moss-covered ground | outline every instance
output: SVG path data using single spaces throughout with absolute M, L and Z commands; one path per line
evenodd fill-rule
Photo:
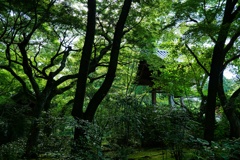
M 168 150 L 164 150 L 156 148 L 152 149 L 144 149 L 135 151 L 135 152 L 128 156 L 128 159 L 131 160 L 144 160 L 148 159 L 155 160 L 174 160 L 174 157 L 172 156 L 170 151 Z

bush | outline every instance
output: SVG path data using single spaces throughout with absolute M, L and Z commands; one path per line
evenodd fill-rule
M 79 138 L 79 143 L 76 143 L 72 144 L 72 148 L 73 147 L 77 150 L 72 151 L 70 157 L 72 159 L 81 160 L 92 159 L 96 159 L 100 160 L 103 159 L 103 155 L 101 146 L 102 142 L 102 132 L 101 128 L 97 125 L 87 121 L 82 120 L 75 125 L 75 126 L 81 128 L 84 132 L 84 136 Z
M 24 152 L 25 146 L 25 139 L 18 139 L 20 140 L 15 141 L 5 144 L 1 145 L 0 148 L 0 160 L 16 160 L 20 159 Z
M 212 142 L 211 146 L 208 145 L 210 144 L 206 141 L 201 139 L 198 139 L 193 141 L 193 142 L 198 143 L 200 147 L 195 151 L 193 157 L 192 155 L 191 159 L 198 160 L 239 160 L 240 158 L 240 139 L 236 139 L 232 140 L 228 139 L 217 142 Z
M 3 144 L 18 140 L 20 138 L 21 138 L 25 137 L 27 132 L 28 132 L 30 124 L 30 117 L 25 114 L 29 111 L 29 108 L 25 105 L 21 105 L 14 102 L 9 99 L 10 100 L 1 104 L 0 105 L 0 145 Z
M 223 112 L 219 121 L 218 120 L 216 124 L 215 135 L 215 140 L 219 140 L 224 139 L 227 137 L 229 137 L 229 130 L 230 132 L 229 122 L 226 117 L 224 113 Z

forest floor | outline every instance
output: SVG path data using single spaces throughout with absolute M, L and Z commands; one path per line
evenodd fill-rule
M 170 151 L 157 148 L 153 148 L 151 149 L 141 149 L 136 151 L 128 156 L 128 159 L 131 160 L 144 160 L 148 159 L 155 160 L 174 160 L 174 158 Z
M 179 155 L 176 151 L 175 154 L 176 158 L 175 158 L 172 150 L 170 150 L 159 148 L 152 148 L 146 149 L 147 148 L 143 149 L 136 150 L 131 154 L 128 155 L 128 160 L 162 160 L 174 160 L 179 158 Z M 183 149 L 181 153 L 181 154 L 184 158 L 182 159 L 192 159 L 196 150 L 190 149 Z

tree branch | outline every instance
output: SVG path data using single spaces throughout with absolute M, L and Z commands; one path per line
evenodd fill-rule
M 106 76 L 106 74 L 103 74 L 103 75 L 96 77 L 91 78 L 93 77 L 89 77 L 90 81 L 89 83 L 93 83 L 94 81 L 102 78 Z
M 104 37 L 108 42 L 110 45 L 112 42 L 112 41 L 109 35 L 104 31 L 104 27 L 99 18 L 97 18 L 98 21 L 101 28 L 102 33 L 100 35 Z
M 88 0 L 88 9 L 86 33 L 81 59 L 80 64 L 78 75 L 77 86 L 74 99 L 74 103 L 72 111 L 72 116 L 76 119 L 83 118 L 83 108 L 84 101 L 86 90 L 86 86 L 89 69 L 90 64 L 90 60 L 92 52 L 92 48 L 94 41 L 95 34 L 96 28 L 96 0 Z M 74 138 L 78 139 L 78 137 L 74 137 Z
M 79 75 L 77 74 L 71 74 L 73 75 L 69 75 L 63 76 L 57 80 L 56 79 L 55 85 L 57 86 L 68 80 L 78 78 Z
M 195 59 L 200 67 L 204 70 L 207 75 L 211 75 L 210 74 L 208 71 L 202 64 L 199 60 L 198 58 L 188 45 L 185 43 L 185 45 L 188 50 Z
M 104 98 L 108 92 L 111 87 L 114 80 L 117 67 L 117 65 L 122 36 L 123 36 L 123 32 L 125 23 L 131 7 L 132 0 L 125 0 L 124 2 L 120 16 L 115 28 L 115 30 L 112 48 L 110 55 L 110 60 L 108 70 L 105 78 L 104 81 L 101 86 L 98 90 L 93 96 L 88 105 L 85 113 L 88 118 L 89 121 L 92 121 L 98 106 Z
M 75 85 L 76 81 L 75 79 L 74 81 L 73 81 L 68 85 L 64 87 L 56 89 L 56 94 L 60 95 L 61 94 L 70 89 Z
M 65 63 L 66 65 L 67 58 L 71 50 L 72 50 L 71 47 L 68 47 L 66 51 L 62 52 L 64 53 L 62 58 L 60 67 L 55 71 L 52 73 L 53 78 L 54 77 L 58 74 L 65 68 Z
M 34 78 L 32 71 L 32 69 L 29 65 L 28 61 L 29 61 L 26 50 L 25 48 L 29 40 L 30 39 L 24 39 L 23 42 L 19 43 L 18 46 L 21 53 L 23 59 L 22 62 L 23 69 L 25 74 L 28 76 L 29 80 L 30 81 L 34 91 L 37 97 L 38 96 L 40 95 L 38 95 L 40 92 L 39 87 L 35 79 Z
M 54 62 L 56 58 L 62 54 L 64 54 L 64 50 L 63 52 L 60 52 L 60 50 L 63 44 L 63 39 L 60 43 L 60 44 L 56 53 L 51 59 L 50 64 L 49 64 L 42 69 L 42 72 L 46 75 L 47 75 L 46 72 L 46 70 L 54 66 L 55 65 Z
M 112 45 L 113 44 L 109 44 L 109 45 L 103 48 L 100 52 L 99 56 L 94 58 L 95 59 L 91 60 L 89 67 L 89 73 L 87 74 L 89 74 L 95 71 L 96 67 L 100 65 L 99 64 L 100 61 L 107 52 L 111 49 Z
M 234 44 L 234 43 L 238 38 L 240 35 L 240 28 L 238 28 L 237 32 L 233 35 L 229 42 L 224 49 L 224 54 L 225 54 L 231 49 Z
M 240 56 L 240 54 L 236 55 L 235 55 L 226 61 L 225 62 L 223 66 L 223 68 L 226 68 L 227 65 L 233 61 L 239 58 Z
M 24 91 L 28 91 L 27 85 L 26 84 L 24 80 L 13 71 L 13 69 L 8 66 L 0 66 L 0 68 L 4 69 L 10 73 L 15 79 L 19 81 L 19 82 L 22 86 L 24 90 Z

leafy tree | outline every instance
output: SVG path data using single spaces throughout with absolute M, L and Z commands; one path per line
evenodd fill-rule
M 181 1 L 175 4 L 174 7 L 175 13 L 173 18 L 182 29 L 183 36 L 181 40 L 182 43 L 193 57 L 195 62 L 203 69 L 204 73 L 209 76 L 207 99 L 207 102 L 205 110 L 206 117 L 205 118 L 205 130 L 204 135 L 205 139 L 209 141 L 213 140 L 214 135 L 215 115 L 215 111 L 217 103 L 217 95 L 219 98 L 222 106 L 231 126 L 231 135 L 239 137 L 238 129 L 239 127 L 239 120 L 235 114 L 233 107 L 228 105 L 228 102 L 233 102 L 225 96 L 225 92 L 223 88 L 223 72 L 229 63 L 235 61 L 239 56 L 237 47 L 239 34 L 239 26 L 236 21 L 239 17 L 239 1 L 194 1 L 190 0 L 188 1 Z M 238 96 L 238 88 L 234 95 Z
M 125 53 L 130 53 L 130 47 L 134 48 L 135 42 L 130 45 L 125 45 L 126 41 L 130 42 L 130 39 L 141 29 L 142 34 L 147 35 L 147 28 L 145 31 L 143 26 L 139 27 L 140 22 L 146 17 L 146 13 L 150 13 L 152 4 L 158 5 L 156 2 L 147 3 L 144 1 L 140 2 L 135 2 L 133 6 L 133 12 L 130 12 L 128 20 L 120 18 L 118 24 L 118 16 L 121 12 L 119 6 L 122 2 L 108 1 L 104 3 L 96 1 L 97 18 L 95 19 L 96 27 L 96 32 L 94 34 L 94 40 L 91 47 L 93 52 L 87 57 L 88 61 L 84 61 L 84 56 L 88 54 L 82 54 L 81 60 L 81 64 L 88 63 L 88 68 L 80 67 L 80 72 L 76 73 L 79 67 L 76 64 L 79 60 L 77 52 L 82 51 L 73 47 L 83 48 L 83 53 L 85 53 L 87 46 L 92 44 L 84 41 L 85 31 L 89 28 L 85 26 L 88 17 L 86 12 L 88 7 L 85 1 L 70 1 L 67 3 L 59 1 L 43 1 L 39 2 L 34 0 L 29 3 L 13 1 L 1 1 L 1 5 L 4 9 L 1 13 L 1 49 L 3 53 L 1 59 L 1 69 L 11 74 L 19 83 L 27 96 L 35 104 L 32 110 L 32 114 L 33 119 L 26 147 L 26 156 L 30 156 L 34 146 L 36 146 L 40 129 L 38 122 L 42 115 L 42 111 L 48 112 L 51 107 L 52 98 L 65 92 L 74 86 L 75 80 L 78 77 L 78 86 L 81 91 L 85 90 L 88 78 L 90 82 L 96 81 L 97 87 L 102 85 L 101 79 L 105 77 L 110 77 L 109 84 L 106 80 L 103 84 L 108 87 L 101 87 L 105 93 L 93 95 L 93 99 L 97 98 L 99 102 L 89 101 L 89 109 L 85 112 L 91 116 L 87 119 L 92 120 L 98 105 L 104 97 L 110 87 L 115 75 L 116 67 L 118 60 L 119 49 L 122 48 Z M 132 36 L 126 36 L 122 44 L 120 40 L 125 34 L 131 32 Z M 83 95 L 84 104 L 88 103 Z M 124 12 L 122 12 L 123 17 L 128 15 Z M 115 25 L 120 28 L 115 31 Z M 96 70 L 101 70 L 100 76 Z M 75 45 L 75 39 L 79 42 Z M 84 80 L 86 83 L 79 83 Z M 80 109 L 84 110 L 83 105 Z M 85 38 L 88 39 L 88 33 Z M 94 111 L 87 111 L 93 109 Z
M 66 8 L 64 4 L 53 1 L 32 1 L 31 3 L 27 3 L 14 1 L 1 1 L 1 5 L 3 9 L 1 13 L 1 34 L 0 38 L 1 42 L 1 49 L 3 53 L 1 57 L 1 63 L 0 68 L 10 73 L 19 83 L 27 96 L 34 104 L 31 115 L 33 119 L 29 134 L 25 153 L 27 157 L 31 156 L 33 149 L 37 142 L 40 129 L 38 125 L 38 120 L 41 116 L 43 110 L 48 111 L 53 97 L 64 92 L 73 86 L 73 81 L 70 80 L 77 77 L 74 74 L 64 75 L 65 66 L 68 62 L 67 59 L 70 53 L 75 51 L 70 46 L 74 37 L 67 37 L 76 33 L 71 27 L 79 27 L 71 21 L 77 18 L 69 15 L 69 10 L 65 10 Z M 72 19 L 70 22 L 62 21 L 61 19 L 67 16 Z M 67 81 L 67 85 L 60 85 L 66 83 Z

